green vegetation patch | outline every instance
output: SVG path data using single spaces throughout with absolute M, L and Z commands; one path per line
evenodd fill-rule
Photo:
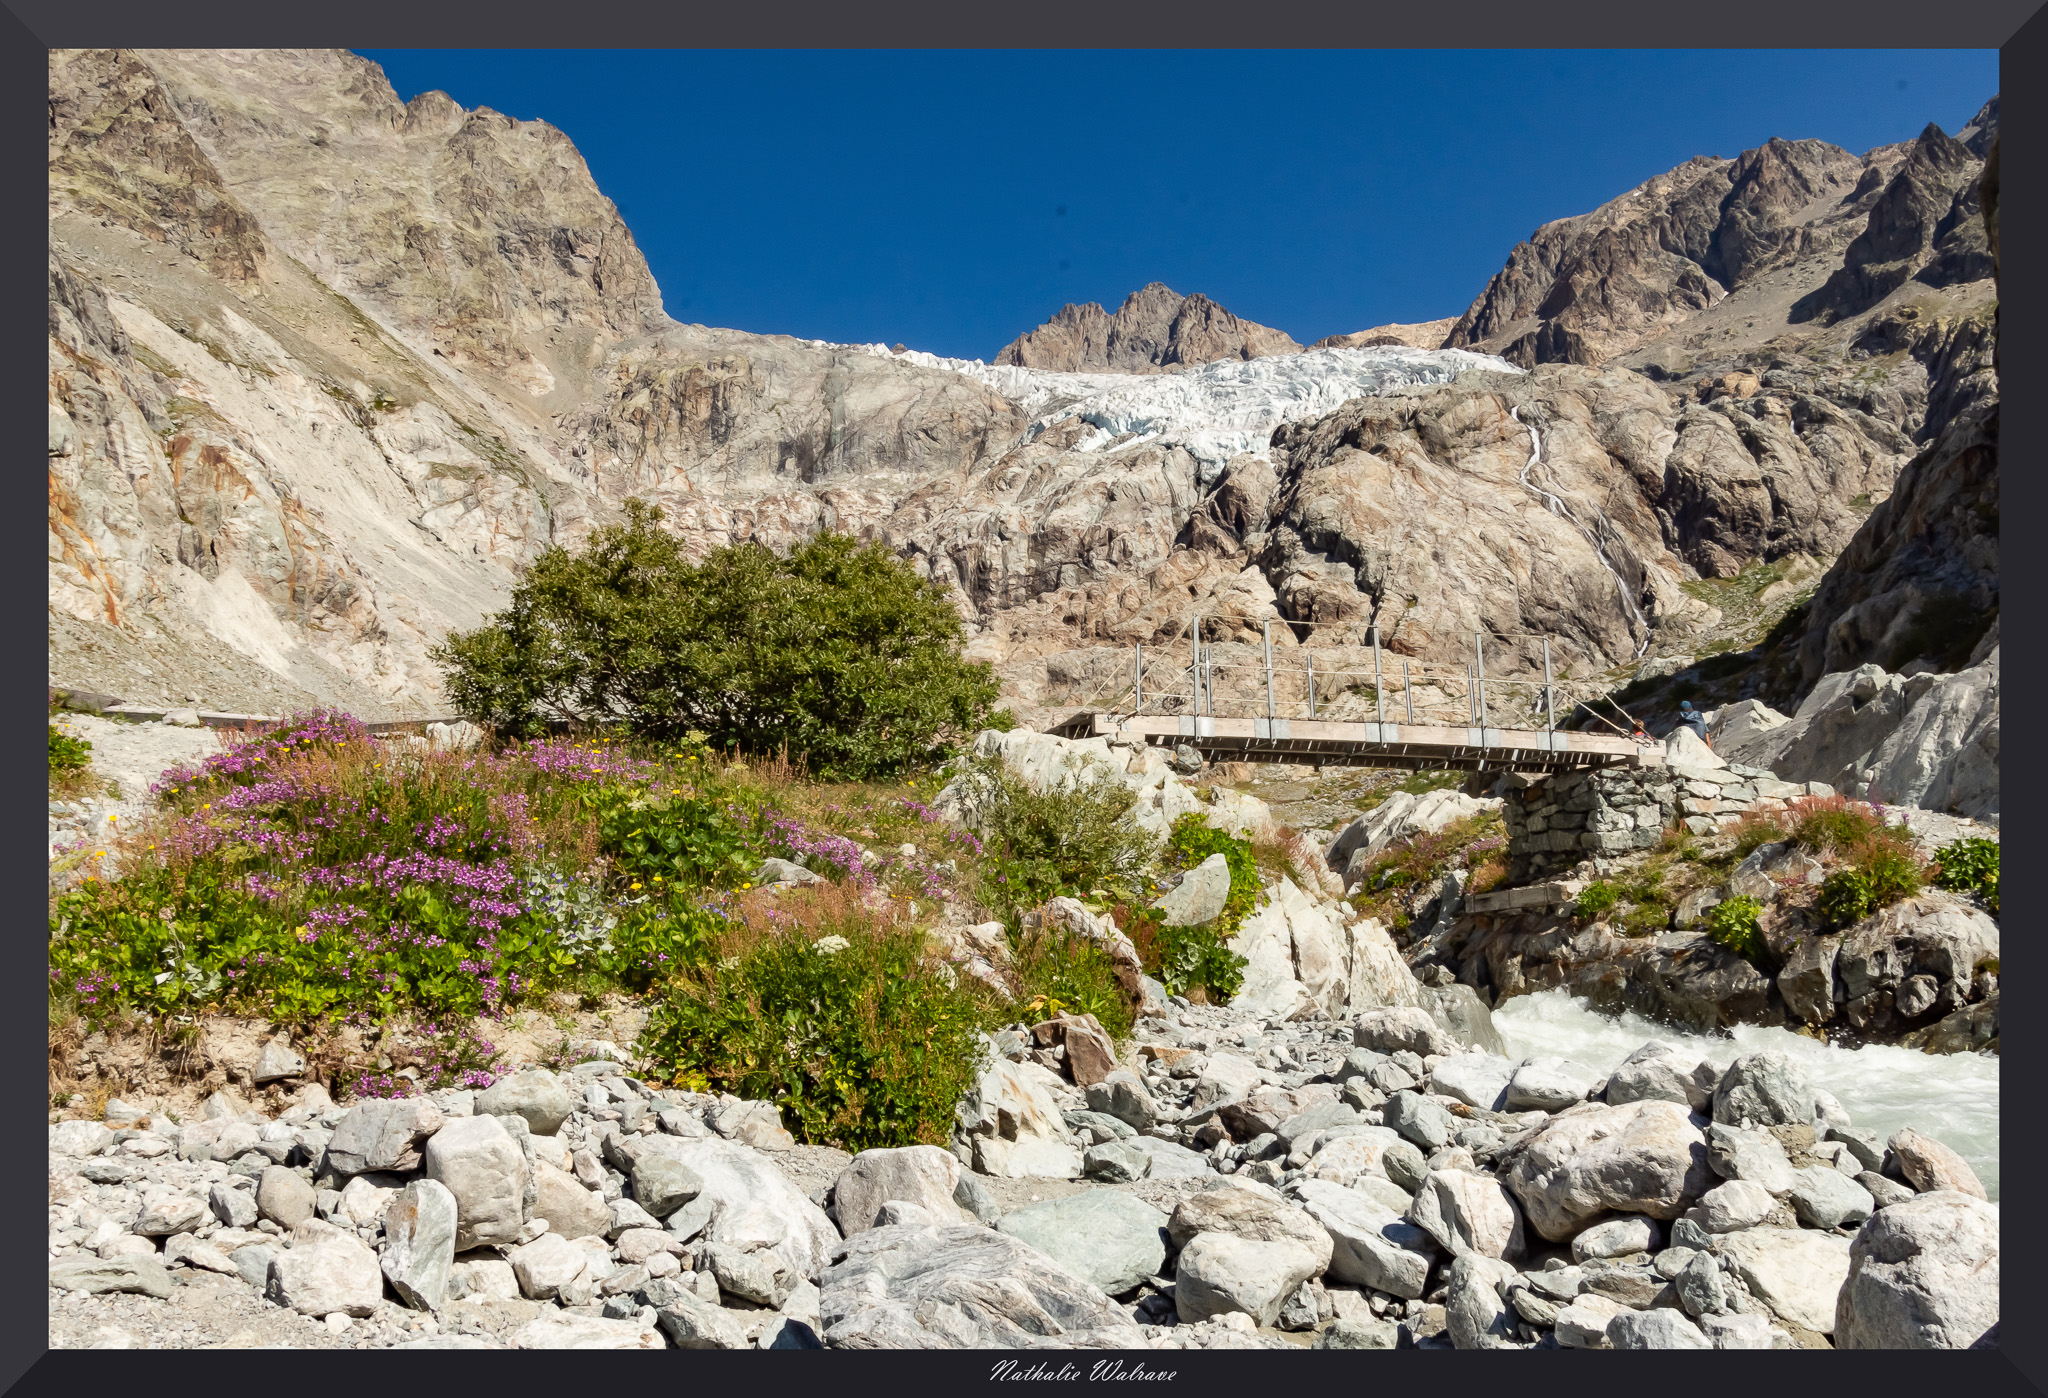
M 680 1086 L 773 1101 L 800 1140 L 848 1149 L 948 1142 L 955 1104 L 973 1080 L 978 1035 L 1006 1017 L 993 995 L 930 959 L 915 928 L 885 925 L 849 909 L 808 926 L 761 927 L 744 937 L 729 934 L 717 957 L 692 964 L 671 982 L 652 1010 L 640 1045 L 666 1079 Z
M 1975 897 L 1995 916 L 1999 911 L 2000 846 L 1998 842 L 1970 836 L 1942 846 L 1935 855 L 1937 870 L 1934 881 L 1937 887 Z

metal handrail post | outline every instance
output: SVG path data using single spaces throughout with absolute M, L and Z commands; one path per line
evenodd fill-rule
M 1201 618 L 1198 614 L 1193 623 L 1191 662 L 1191 701 L 1194 714 L 1199 717 L 1202 712 L 1201 665 Z
M 1475 681 L 1478 709 L 1479 725 L 1483 731 L 1486 725 L 1487 715 L 1483 665 L 1483 632 L 1475 630 Z
M 1384 706 L 1381 649 L 1377 626 L 1371 629 L 1374 664 L 1376 716 L 1376 722 L 1384 724 Z
M 1264 654 L 1268 715 L 1269 720 L 1273 719 L 1276 715 L 1273 685 L 1273 664 L 1270 619 L 1264 621 Z
M 1312 653 L 1304 646 L 1308 691 L 1308 716 L 1313 720 L 1316 712 L 1316 697 Z
M 1554 709 L 1554 693 L 1552 685 L 1552 672 L 1549 641 L 1546 634 L 1543 639 L 1544 681 L 1544 697 L 1546 713 L 1546 732 L 1555 733 Z

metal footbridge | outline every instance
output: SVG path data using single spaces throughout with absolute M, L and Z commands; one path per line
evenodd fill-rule
M 1165 747 L 1190 747 L 1206 760 L 1433 770 L 1560 772 L 1619 766 L 1662 765 L 1663 743 L 1635 737 L 1625 714 L 1605 715 L 1590 700 L 1607 686 L 1593 686 L 1587 699 L 1573 699 L 1552 675 L 1549 637 L 1494 638 L 1541 642 L 1542 680 L 1486 674 L 1485 635 L 1474 633 L 1472 658 L 1462 670 L 1420 664 L 1400 655 L 1398 677 L 1374 629 L 1368 646 L 1283 649 L 1277 669 L 1270 619 L 1197 617 L 1185 643 L 1132 647 L 1132 666 L 1120 689 L 1044 731 L 1065 738 L 1101 737 Z M 1204 621 L 1260 630 L 1261 645 L 1203 642 Z M 1584 711 L 1613 731 L 1567 731 L 1556 726 L 1560 708 L 1568 719 Z M 1281 622 L 1284 628 L 1313 628 L 1315 623 Z

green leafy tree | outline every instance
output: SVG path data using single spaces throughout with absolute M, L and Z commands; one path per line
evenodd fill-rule
M 661 510 L 630 499 L 625 522 L 599 530 L 582 553 L 552 547 L 535 562 L 507 609 L 473 632 L 453 634 L 436 652 L 452 699 L 464 714 L 509 736 L 534 736 L 553 718 L 583 725 L 623 724 L 646 736 L 672 741 L 697 730 L 716 748 L 802 755 L 822 777 L 859 780 L 935 761 L 959 735 L 1002 720 L 992 709 L 1000 688 L 988 667 L 962 658 L 963 628 L 948 596 L 881 545 L 823 533 L 780 555 L 753 543 L 720 548 L 693 565 L 676 537 L 660 528 Z

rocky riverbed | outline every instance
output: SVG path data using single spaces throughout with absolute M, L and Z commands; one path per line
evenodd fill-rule
M 1172 1001 L 1144 1020 L 1122 1055 L 1089 1019 L 1062 1018 L 996 1035 L 985 1072 L 960 1107 L 952 1150 L 921 1146 L 852 1155 L 793 1143 L 772 1105 L 658 1089 L 604 1056 L 559 1073 L 528 1067 L 484 1089 L 339 1106 L 309 1083 L 272 1119 L 224 1089 L 188 1121 L 117 1099 L 102 1121 L 68 1120 L 49 1127 L 51 1345 L 604 1348 L 1037 1347 L 1643 1348 L 1956 1347 L 1997 1343 L 1998 1210 L 1967 1161 L 1929 1133 L 1869 1130 L 1783 1052 L 1746 1052 L 1718 1069 L 1687 1046 L 1651 1040 L 1607 1071 L 1558 1056 L 1513 1056 L 1482 1004 L 1450 992 L 1417 1006 L 1282 1020 Z M 279 1045 L 267 1074 L 295 1066 Z

